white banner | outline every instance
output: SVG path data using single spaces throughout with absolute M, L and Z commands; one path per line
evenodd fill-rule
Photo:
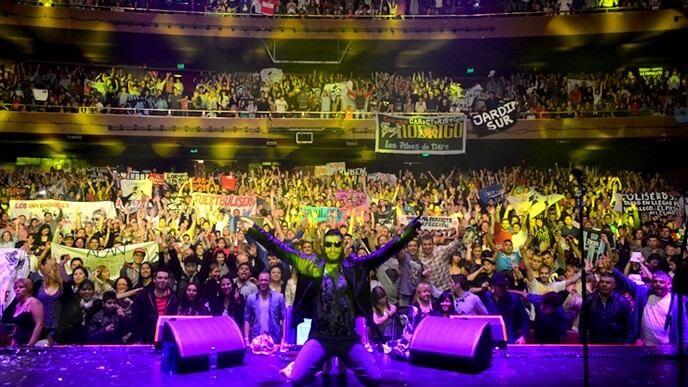
M 33 96 L 36 101 L 42 102 L 47 100 L 48 98 L 48 90 L 46 89 L 39 89 L 33 88 L 32 90 Z
M 151 181 L 147 179 L 147 173 L 146 175 L 146 179 L 140 180 L 131 180 L 125 179 L 121 180 L 121 187 L 123 195 L 127 196 L 131 194 L 130 200 L 136 199 L 140 199 L 142 195 L 146 195 L 148 197 L 152 197 L 152 191 L 153 185 Z
M 314 171 L 315 178 L 319 177 L 328 176 L 334 175 L 336 173 L 343 173 L 344 170 L 346 170 L 346 162 L 332 162 L 325 165 L 315 166 Z
M 453 217 L 449 216 L 421 216 L 420 220 L 422 224 L 421 230 L 437 231 L 448 230 L 456 227 L 458 220 Z M 407 224 L 417 216 L 413 215 L 405 215 L 402 220 L 402 224 Z
M 10 200 L 10 217 L 13 218 L 23 215 L 28 219 L 33 215 L 37 215 L 39 219 L 43 219 L 44 213 L 49 212 L 55 217 L 59 216 L 61 210 L 66 223 L 74 222 L 78 214 L 80 214 L 81 222 L 96 222 L 100 219 L 101 213 L 101 209 L 105 211 L 106 218 L 116 218 L 116 212 L 114 203 L 109 201 L 95 202 L 76 202 L 52 200 Z
M 30 261 L 28 256 L 24 250 L 12 248 L 2 248 L 0 251 L 0 311 L 13 300 L 15 295 L 13 289 L 14 283 L 17 278 L 27 278 L 29 274 L 29 265 Z
M 144 258 L 144 262 L 158 262 L 158 244 L 155 242 L 146 242 L 144 243 L 134 244 L 100 250 L 94 250 L 74 248 L 56 244 L 51 244 L 51 255 L 59 262 L 61 256 L 68 254 L 70 258 L 78 257 L 82 259 L 84 263 L 84 267 L 88 268 L 89 273 L 93 273 L 96 267 L 100 265 L 104 265 L 110 270 L 110 278 L 114 280 L 119 277 L 120 272 L 125 263 L 129 263 L 133 262 L 133 253 L 136 248 L 142 248 L 146 250 L 146 254 Z M 69 261 L 66 262 L 66 268 L 69 272 Z
M 255 211 L 257 203 L 257 198 L 253 196 L 223 195 L 199 193 L 192 193 L 192 206 L 197 212 L 199 217 L 207 217 L 211 211 L 221 208 L 229 209 L 231 215 L 235 209 L 239 210 L 242 216 L 247 216 L 252 215 Z

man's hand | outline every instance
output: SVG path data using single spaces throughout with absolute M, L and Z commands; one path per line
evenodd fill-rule
M 247 230 L 255 225 L 255 222 L 251 219 L 247 217 L 241 217 L 240 220 L 240 225 L 242 229 L 242 230 L 246 231 Z
M 527 342 L 525 337 L 522 336 L 518 338 L 515 342 L 515 344 L 526 344 Z

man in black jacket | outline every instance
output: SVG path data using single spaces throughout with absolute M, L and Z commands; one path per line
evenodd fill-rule
M 421 225 L 416 217 L 403 231 L 400 235 L 376 251 L 366 256 L 343 256 L 343 237 L 337 229 L 329 230 L 324 237 L 324 255 L 316 260 L 302 255 L 297 251 L 278 240 L 248 219 L 243 219 L 245 223 L 252 226 L 246 231 L 246 237 L 256 241 L 268 249 L 275 252 L 278 257 L 295 267 L 298 272 L 311 281 L 310 287 L 315 300 L 308 302 L 313 311 L 313 320 L 309 339 L 299 353 L 295 361 L 291 378 L 293 385 L 307 385 L 330 357 L 337 356 L 353 370 L 360 382 L 366 385 L 377 385 L 380 381 L 380 374 L 374 360 L 361 343 L 354 326 L 356 317 L 370 315 L 372 311 L 368 273 L 375 269 L 402 249 L 416 234 Z M 294 300 L 295 309 L 303 300 Z
M 169 284 L 170 276 L 169 272 L 164 269 L 160 269 L 156 272 L 154 280 L 155 286 L 147 289 L 140 293 L 134 301 L 132 308 L 132 315 L 137 336 L 142 343 L 154 343 L 155 331 L 158 317 L 161 315 L 174 315 L 178 308 L 178 299 L 171 290 Z

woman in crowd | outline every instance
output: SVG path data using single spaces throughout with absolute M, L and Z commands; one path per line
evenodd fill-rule
M 395 305 L 389 304 L 385 291 L 381 286 L 377 286 L 371 291 L 373 310 L 373 321 L 375 325 L 375 329 L 372 329 L 373 333 L 372 337 L 377 337 L 376 343 L 386 343 L 387 341 L 397 339 L 401 333 L 399 326 L 398 316 L 396 314 L 397 310 Z
M 209 273 L 208 277 L 202 287 L 202 291 L 209 307 L 215 304 L 220 301 L 223 296 L 220 283 L 222 275 L 221 276 L 221 271 L 217 263 L 211 263 L 209 269 Z
M 438 311 L 440 316 L 445 317 L 449 317 L 456 314 L 453 301 L 453 296 L 451 292 L 445 290 L 440 296 L 438 300 Z
M 153 280 L 153 271 L 154 273 L 153 267 L 151 263 L 146 261 L 141 263 L 139 269 L 139 275 L 138 280 L 134 287 L 135 289 L 142 288 L 146 288 L 154 285 Z
M 284 284 L 282 281 L 282 270 L 280 266 L 273 266 L 270 270 L 270 283 L 269 287 L 275 292 L 280 293 L 284 293 Z
M 204 299 L 200 293 L 199 287 L 196 283 L 192 282 L 187 285 L 183 292 L 183 296 L 180 298 L 178 310 L 178 315 L 191 316 L 196 316 L 211 315 L 208 309 L 205 305 Z
M 14 248 L 17 241 L 16 232 L 13 237 L 13 234 L 8 230 L 6 230 L 2 232 L 2 236 L 0 238 L 0 248 Z
M 238 287 L 235 286 L 230 276 L 222 276 L 220 283 L 222 298 L 218 300 L 215 304 L 211 306 L 212 316 L 227 316 L 232 317 L 239 326 L 243 328 L 244 318 L 245 299 L 241 294 Z
M 104 265 L 98 265 L 95 270 L 94 285 L 95 283 L 96 294 L 99 296 L 105 292 L 113 289 L 112 287 L 112 283 L 110 279 L 110 270 Z
M 431 287 L 429 283 L 425 282 L 420 282 L 416 288 L 414 303 L 410 307 L 408 313 L 409 320 L 414 328 L 415 329 L 422 319 L 430 315 L 440 315 L 433 306 L 431 296 Z
M 54 334 L 57 329 L 60 318 L 61 308 L 61 301 L 63 293 L 63 283 L 54 258 L 43 258 L 42 266 L 43 268 L 43 280 L 42 280 L 36 296 L 42 303 L 44 310 L 44 330 L 50 345 L 54 340 Z
M 28 278 L 20 278 L 15 281 L 14 286 L 15 298 L 4 312 L 2 323 L 10 323 L 15 325 L 15 329 L 12 337 L 12 345 L 26 345 L 31 346 L 36 345 L 40 338 L 43 330 L 44 318 L 44 308 L 40 301 L 36 298 L 32 297 L 33 283 Z
M 145 288 L 132 289 L 131 280 L 125 276 L 121 276 L 115 280 L 115 284 L 114 288 L 118 302 L 119 306 L 124 310 L 127 316 L 131 316 L 131 309 L 133 302 L 133 300 L 137 294 L 141 292 Z

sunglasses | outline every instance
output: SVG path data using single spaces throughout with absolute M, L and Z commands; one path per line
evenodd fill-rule
M 337 247 L 337 248 L 342 246 L 342 242 L 341 241 L 339 242 L 324 242 L 324 247 Z

